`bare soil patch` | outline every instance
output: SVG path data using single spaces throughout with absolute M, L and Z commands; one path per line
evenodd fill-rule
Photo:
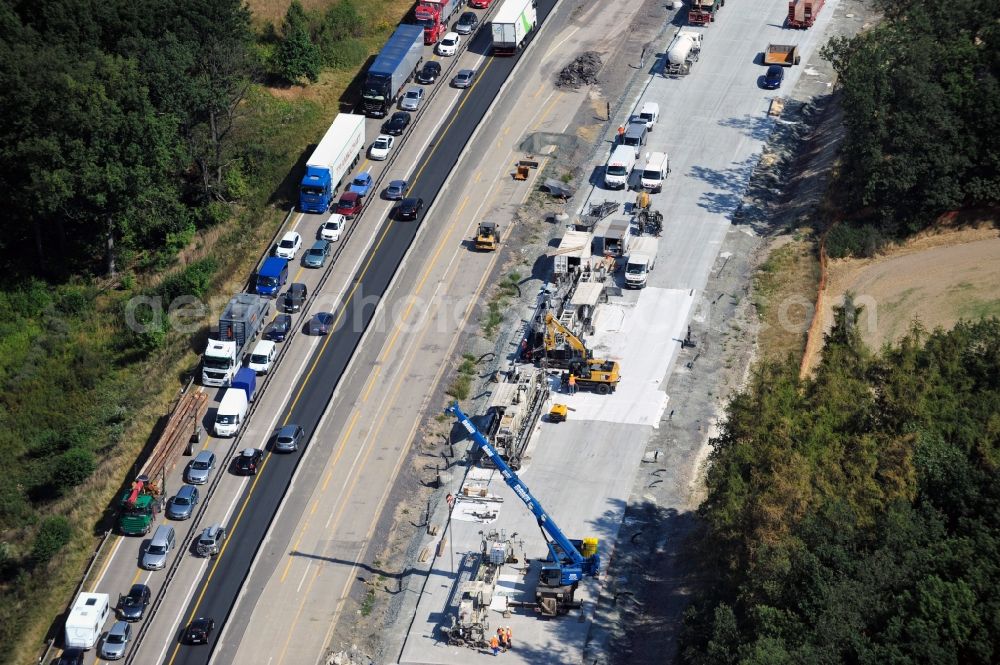
M 1000 232 L 992 224 L 975 228 L 941 231 L 923 234 L 875 258 L 830 260 L 827 287 L 824 293 L 823 332 L 828 331 L 832 325 L 833 307 L 843 302 L 844 295 L 852 292 L 856 303 L 865 307 L 858 321 L 865 341 L 874 349 L 895 341 L 907 333 L 915 320 L 928 329 L 952 327 L 959 320 L 972 320 L 1000 314 Z M 809 360 L 811 365 L 818 361 L 818 354 Z
M 816 302 L 820 269 L 815 240 L 810 234 L 801 232 L 794 235 L 777 236 L 770 244 L 766 261 L 758 268 L 753 280 L 753 299 L 761 323 L 758 335 L 758 355 L 764 359 L 782 359 L 790 354 L 799 358 L 805 349 L 806 337 Z

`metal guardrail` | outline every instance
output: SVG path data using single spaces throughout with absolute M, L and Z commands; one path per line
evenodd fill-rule
M 204 513 L 226 471 L 222 470 L 216 474 L 182 542 L 162 584 L 134 638 L 124 662 L 132 664 L 152 621 L 179 567 L 184 553 L 190 550 L 193 539 L 199 534 Z M 349 225 L 315 288 L 301 310 L 303 315 L 307 313 L 326 284 L 333 269 L 375 196 L 380 196 L 381 186 L 400 154 L 401 150 L 394 150 L 385 163 L 385 167 L 373 182 L 371 192 L 364 203 L 353 223 Z M 244 283 L 246 292 L 252 291 L 254 277 L 265 260 L 270 257 L 275 245 L 297 212 L 294 204 L 256 261 L 254 270 Z M 96 563 L 102 560 L 101 556 L 106 545 L 111 539 L 114 531 L 107 531 L 92 555 L 88 567 L 72 595 L 71 604 L 85 585 Z M 423 116 L 440 89 L 446 85 L 434 85 L 420 109 L 414 113 L 414 120 L 399 139 L 407 139 L 413 132 L 418 120 Z M 246 421 L 250 420 L 269 384 L 274 373 L 270 371 L 265 377 L 248 412 Z M 464 41 L 464 45 L 438 79 L 439 84 L 445 80 L 457 66 L 459 56 L 467 50 L 474 34 Z M 302 326 L 291 328 L 275 360 L 275 367 L 279 364 Z M 227 464 L 240 444 L 247 429 L 242 429 L 232 441 L 226 455 Z M 43 663 L 49 658 L 55 646 L 55 639 L 51 637 L 38 662 Z M 195 379 L 193 375 L 181 392 L 182 397 L 192 386 Z M 492 9 L 483 16 L 480 26 L 485 25 L 487 18 L 493 13 Z M 148 457 L 146 464 L 159 453 L 155 447 Z

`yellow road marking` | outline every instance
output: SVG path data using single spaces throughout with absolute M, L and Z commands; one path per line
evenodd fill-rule
M 376 365 L 369 380 L 368 385 L 362 396 L 362 402 L 367 401 L 369 395 L 374 385 L 376 380 L 380 373 L 381 367 Z
M 219 553 L 215 558 L 192 610 L 188 623 L 194 619 L 214 574 L 252 496 L 258 482 L 270 458 L 270 453 L 268 453 L 248 491 L 240 510 L 230 529 L 230 534 Z M 363 283 L 364 277 L 378 252 L 379 248 L 393 226 L 388 224 L 372 249 L 366 262 L 332 325 L 332 330 L 337 328 L 359 286 Z M 310 380 L 332 337 L 328 335 L 318 352 L 291 404 L 283 424 L 287 424 L 297 404 Z M 457 118 L 461 109 L 471 96 L 465 95 L 453 112 L 452 117 L 442 133 L 442 136 L 446 134 Z M 415 185 L 426 166 L 432 161 L 438 146 L 437 145 L 412 178 Z M 181 646 L 177 644 L 171 654 L 168 665 L 173 665 Z M 335 458 L 331 468 L 335 467 L 343 449 L 342 445 Z M 347 434 L 349 434 L 360 412 L 356 412 Z M 471 92 L 481 79 L 480 75 L 469 89 Z M 323 486 L 324 490 L 330 478 L 329 474 Z M 492 59 L 484 70 L 492 64 Z M 346 442 L 346 434 L 342 441 Z

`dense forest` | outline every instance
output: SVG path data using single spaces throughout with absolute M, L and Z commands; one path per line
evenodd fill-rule
M 987 0 L 957 0 L 948 3 L 929 0 L 875 0 L 886 20 L 854 38 L 832 40 L 823 53 L 834 62 L 842 92 L 847 136 L 843 147 L 837 203 L 847 223 L 834 228 L 826 244 L 833 257 L 849 254 L 871 255 L 887 240 L 901 237 L 927 227 L 946 211 L 1000 204 L 1000 3 Z
M 874 355 L 864 346 L 847 310 L 840 310 L 814 378 L 799 380 L 797 363 L 760 367 L 747 390 L 732 400 L 721 435 L 713 441 L 707 498 L 700 509 L 706 537 L 696 548 L 706 582 L 688 612 L 678 661 L 693 665 L 809 663 L 997 663 L 1000 654 L 1000 475 L 1000 320 L 958 324 L 953 330 L 928 333 L 916 328 L 897 345 Z
M 298 162 L 338 113 L 344 88 L 399 20 L 390 0 L 333 0 L 314 12 L 293 1 L 279 26 L 255 20 L 243 0 L 9 0 L 0 5 L 0 185 L 6 196 L 6 231 L 0 238 L 0 263 L 6 276 L 0 288 L 0 450 L 6 469 L 0 480 L 0 663 L 31 654 L 65 604 L 104 524 L 100 519 L 160 411 L 141 411 L 175 389 L 198 350 L 188 335 L 172 331 L 170 318 L 138 317 L 147 327 L 139 334 L 124 324 L 128 303 L 134 296 L 151 296 L 169 304 L 176 296 L 228 295 L 226 281 L 247 273 L 283 217 Z M 276 89 L 292 92 L 326 72 L 336 81 L 321 97 L 271 93 Z

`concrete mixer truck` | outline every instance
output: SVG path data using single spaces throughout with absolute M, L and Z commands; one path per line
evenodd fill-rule
M 691 67 L 698 59 L 702 44 L 703 34 L 693 30 L 679 29 L 666 51 L 665 75 L 673 77 L 686 76 L 690 71 Z

